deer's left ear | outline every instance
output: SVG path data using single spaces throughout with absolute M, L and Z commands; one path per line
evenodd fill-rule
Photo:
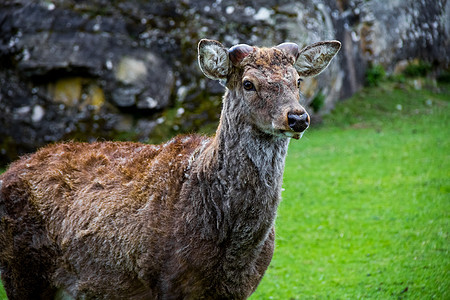
M 226 79 L 228 74 L 231 67 L 229 58 L 228 51 L 220 42 L 214 40 L 202 39 L 198 45 L 198 57 L 199 65 L 202 71 L 208 78 L 216 80 L 221 80 Z
M 329 41 L 325 41 L 312 44 L 302 49 L 299 54 L 297 60 L 294 65 L 300 76 L 304 77 L 308 77 L 315 76 L 321 73 L 326 68 L 337 53 L 341 47 L 341 42 L 334 40 Z

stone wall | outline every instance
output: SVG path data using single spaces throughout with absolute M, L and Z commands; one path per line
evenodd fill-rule
M 336 101 L 347 98 L 363 86 L 367 65 L 380 64 L 388 71 L 393 71 L 398 63 L 417 58 L 430 62 L 438 72 L 449 67 L 449 36 L 450 2 L 443 0 L 317 0 L 295 1 L 280 0 L 242 1 L 216 0 L 149 1 L 63 0 L 3 0 L 0 4 L 0 164 L 4 164 L 20 155 L 54 141 L 73 139 L 88 141 L 99 139 L 130 139 L 146 141 L 150 137 L 162 136 L 195 131 L 208 124 L 214 127 L 220 112 L 220 101 L 223 89 L 218 83 L 205 79 L 197 65 L 196 45 L 201 38 L 216 39 L 229 46 L 239 43 L 270 46 L 287 41 L 295 42 L 302 46 L 325 39 L 339 39 L 343 44 L 341 53 L 325 72 L 316 78 L 305 80 L 302 90 L 306 105 L 321 96 L 323 104 L 312 112 L 318 114 L 330 111 Z

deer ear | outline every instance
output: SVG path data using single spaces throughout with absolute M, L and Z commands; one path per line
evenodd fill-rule
M 312 44 L 302 49 L 299 54 L 298 58 L 294 65 L 300 76 L 304 77 L 308 77 L 315 76 L 321 73 L 326 68 L 337 53 L 341 46 L 341 42 L 334 40 L 330 41 L 325 41 Z
M 203 39 L 198 43 L 198 57 L 199 65 L 202 71 L 208 78 L 216 80 L 226 79 L 230 69 L 230 62 L 228 54 L 228 50 L 219 42 L 213 40 Z

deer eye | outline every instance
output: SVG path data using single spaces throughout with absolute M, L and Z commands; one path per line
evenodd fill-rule
M 255 89 L 253 83 L 248 80 L 246 80 L 243 82 L 243 86 L 245 90 L 250 91 L 254 91 Z
M 299 78 L 297 81 L 297 86 L 300 87 L 301 83 L 303 80 L 304 79 Z

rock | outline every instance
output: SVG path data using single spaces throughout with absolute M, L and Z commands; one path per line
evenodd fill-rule
M 31 119 L 33 123 L 37 123 L 41 121 L 43 118 L 45 114 L 45 111 L 43 107 L 39 105 L 35 105 L 33 108 L 31 116 Z
M 120 61 L 116 70 L 115 75 L 116 79 L 120 81 L 125 84 L 133 84 L 138 83 L 145 80 L 147 76 L 148 71 L 146 65 L 144 61 L 129 57 L 123 57 Z
M 71 139 L 84 140 L 119 138 L 124 137 L 145 140 L 155 132 L 174 133 L 195 131 L 210 124 L 213 129 L 220 113 L 221 99 L 224 89 L 216 82 L 204 78 L 197 65 L 197 42 L 202 38 L 216 39 L 229 46 L 239 43 L 270 46 L 288 41 L 298 43 L 301 47 L 324 39 L 339 39 L 342 43 L 342 51 L 323 74 L 303 82 L 302 90 L 306 105 L 311 105 L 316 119 L 333 108 L 336 101 L 350 96 L 364 85 L 367 65 L 382 65 L 389 74 L 402 66 L 400 62 L 425 61 L 434 68 L 449 68 L 450 1 L 384 0 L 307 0 L 303 1 L 269 0 L 238 2 L 230 0 L 189 0 L 119 1 L 94 0 L 90 1 L 4 0 L 0 4 L 0 164 L 6 163 L 49 142 Z M 171 130 L 156 130 L 164 125 Z

